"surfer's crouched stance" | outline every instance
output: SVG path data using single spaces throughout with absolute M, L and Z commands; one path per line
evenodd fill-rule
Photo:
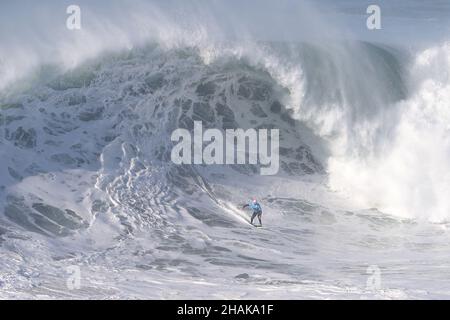
M 253 212 L 250 223 L 253 225 L 253 221 L 255 217 L 258 217 L 258 219 L 261 227 L 262 225 L 261 217 L 262 215 L 262 210 L 261 206 L 257 201 L 255 198 L 251 203 L 247 204 L 246 203 L 243 207 L 244 210 L 247 206 L 248 207 L 253 210 Z

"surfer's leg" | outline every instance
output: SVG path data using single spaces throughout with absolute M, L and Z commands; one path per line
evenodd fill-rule
M 253 221 L 256 216 L 257 216 L 257 213 L 253 212 L 255 213 L 252 214 L 251 221 L 250 223 L 253 224 Z
M 258 219 L 261 226 L 262 226 L 262 222 L 261 217 L 262 217 L 262 213 L 261 211 L 258 215 Z

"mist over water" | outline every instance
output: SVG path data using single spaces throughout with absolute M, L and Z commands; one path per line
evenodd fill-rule
M 377 1 L 381 8 L 382 30 L 368 30 L 366 25 L 368 1 L 176 1 L 76 1 L 81 8 L 82 30 L 70 31 L 65 26 L 69 1 L 39 1 L 3 1 L 0 5 L 0 179 L 0 284 L 4 297 L 173 298 L 195 297 L 236 298 L 277 297 L 283 298 L 358 297 L 395 298 L 448 297 L 448 235 L 450 175 L 450 78 L 450 6 L 447 1 Z M 194 121 L 202 121 L 206 128 L 275 128 L 280 130 L 280 172 L 276 176 L 260 177 L 258 166 L 177 166 L 170 162 L 170 134 L 177 128 L 192 130 Z M 249 230 L 248 217 L 238 206 L 254 196 L 263 202 L 265 229 Z M 65 290 L 65 267 L 79 264 L 89 275 L 84 281 L 90 284 L 79 292 Z M 365 274 L 368 265 L 380 266 L 387 287 L 380 291 L 367 290 Z

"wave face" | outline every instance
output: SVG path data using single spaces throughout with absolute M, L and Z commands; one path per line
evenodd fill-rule
M 282 159 L 279 164 L 286 175 L 308 175 L 325 172 L 321 163 L 313 154 L 310 147 L 304 143 L 301 132 L 310 131 L 290 116 L 291 112 L 282 104 L 286 91 L 266 71 L 241 60 L 230 57 L 206 65 L 195 49 L 166 50 L 153 46 L 127 54 L 106 58 L 100 62 L 96 61 L 62 75 L 55 74 L 48 82 L 29 91 L 13 102 L 4 102 L 5 113 L 3 121 L 6 165 L 2 173 L 6 187 L 6 216 L 21 225 L 52 234 L 67 234 L 71 229 L 89 225 L 96 211 L 84 217 L 75 214 L 86 209 L 67 208 L 65 212 L 52 212 L 62 205 L 48 205 L 56 199 L 50 190 L 61 190 L 62 186 L 42 188 L 41 182 L 52 180 L 52 184 L 63 184 L 71 188 L 69 180 L 86 186 L 86 192 L 93 196 L 92 187 L 106 193 L 109 204 L 113 204 L 126 225 L 148 219 L 156 223 L 162 219 L 147 203 L 129 203 L 138 194 L 149 194 L 153 198 L 163 197 L 162 208 L 167 205 L 178 211 L 175 200 L 177 191 L 192 199 L 196 190 L 202 194 L 209 188 L 203 174 L 221 176 L 237 174 L 253 175 L 260 171 L 256 165 L 221 167 L 178 166 L 171 164 L 170 155 L 173 146 L 170 137 L 175 128 L 183 128 L 193 131 L 195 121 L 202 121 L 204 128 L 234 129 L 239 128 L 283 128 L 284 135 L 281 142 Z M 41 219 L 30 219 L 38 212 L 58 225 L 42 223 Z M 30 215 L 16 214 L 26 203 L 31 204 Z M 32 184 L 42 190 L 30 190 Z M 81 223 L 72 226 L 73 219 Z M 210 198 L 216 200 L 211 191 Z
M 60 47 L 52 61 L 39 46 L 26 64 L 22 63 L 27 47 L 0 47 L 0 62 L 9 61 L 0 73 L 0 296 L 22 298 L 50 297 L 83 298 L 313 298 L 325 297 L 412 298 L 449 297 L 448 258 L 449 181 L 448 173 L 449 153 L 450 45 L 444 42 L 412 51 L 401 47 L 347 39 L 323 39 L 326 27 L 313 7 L 305 3 L 303 16 L 317 27 L 317 33 L 297 41 L 236 40 L 235 32 L 220 33 L 211 12 L 201 6 L 194 13 L 206 19 L 201 27 L 189 20 L 175 25 L 161 8 L 152 7 L 152 23 L 137 14 L 133 23 L 120 20 L 109 36 L 96 25 L 80 38 L 92 45 L 77 52 L 78 42 L 68 47 L 65 37 L 57 37 Z M 172 132 L 180 127 L 193 132 L 194 121 L 202 121 L 205 128 L 274 128 L 280 130 L 280 172 L 274 176 L 259 176 L 259 165 L 175 165 L 170 161 Z M 263 203 L 265 229 L 252 229 L 239 205 L 255 196 Z M 75 266 L 81 269 L 82 290 L 67 290 L 67 269 Z M 374 269 L 382 271 L 383 291 L 367 287 L 367 277 Z M 220 36 L 214 39 L 205 31 L 213 25 Z M 253 29 L 244 35 L 254 39 Z M 234 32 L 244 30 L 237 22 Z M 11 60 L 3 60 L 7 52 Z

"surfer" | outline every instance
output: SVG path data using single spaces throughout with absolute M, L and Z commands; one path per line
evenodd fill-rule
M 253 212 L 250 223 L 253 225 L 253 221 L 255 217 L 258 217 L 258 219 L 261 227 L 262 225 L 261 217 L 262 215 L 262 210 L 261 206 L 257 201 L 256 199 L 252 199 L 254 200 L 248 204 L 245 204 L 243 207 L 244 210 L 247 206 L 248 207 L 253 210 Z

